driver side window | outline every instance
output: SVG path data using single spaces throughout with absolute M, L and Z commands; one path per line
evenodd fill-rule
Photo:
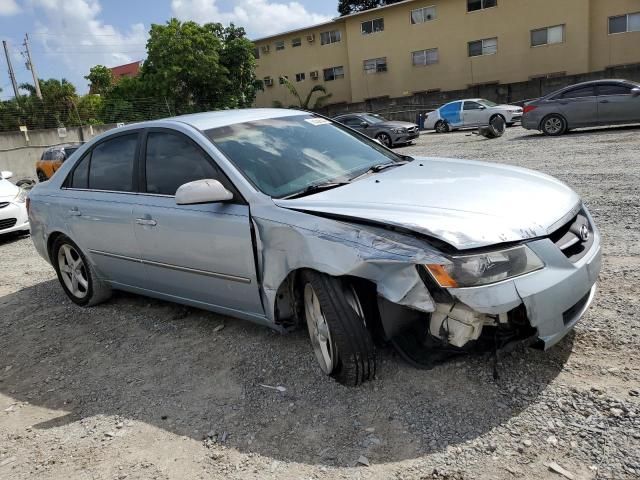
M 214 179 L 222 181 L 221 176 L 216 168 L 206 154 L 192 142 L 181 134 L 177 133 L 153 131 L 147 135 L 145 162 L 146 176 L 146 193 L 174 196 L 180 185 L 194 181 L 204 179 Z

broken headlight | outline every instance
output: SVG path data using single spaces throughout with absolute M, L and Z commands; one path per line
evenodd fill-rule
M 451 263 L 446 265 L 440 265 L 434 264 L 425 266 L 429 272 L 440 286 L 446 288 L 460 288 L 487 285 L 505 280 L 538 270 L 544 267 L 544 263 L 534 252 L 524 245 L 507 249 L 469 255 L 458 255 L 448 257 Z

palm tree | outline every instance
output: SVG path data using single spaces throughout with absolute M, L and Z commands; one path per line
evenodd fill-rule
M 326 88 L 322 85 L 314 85 L 304 99 L 302 97 L 295 87 L 287 77 L 281 77 L 283 83 L 289 91 L 297 100 L 299 104 L 291 107 L 300 108 L 304 110 L 313 110 L 322 107 L 324 102 L 330 98 L 332 94 L 327 92 Z M 312 100 L 315 93 L 323 94 L 317 97 L 312 104 Z

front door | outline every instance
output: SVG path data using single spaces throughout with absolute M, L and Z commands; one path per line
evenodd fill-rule
M 139 254 L 133 228 L 133 211 L 137 198 L 134 183 L 134 167 L 138 144 L 138 133 L 134 132 L 110 137 L 97 145 L 82 158 L 74 168 L 67 181 L 63 204 L 68 229 L 71 237 L 94 264 L 99 275 L 107 280 L 139 287 L 145 282 L 145 272 L 139 261 Z
M 632 123 L 640 122 L 640 96 L 632 96 L 632 87 L 624 84 L 615 83 L 598 84 L 598 123 L 603 124 L 608 124 L 623 123 L 627 122 Z
M 252 239 L 249 208 L 208 155 L 191 139 L 179 132 L 165 129 L 149 130 L 143 145 L 140 194 L 134 211 L 135 233 L 147 273 L 146 289 L 166 295 L 199 303 L 231 313 L 242 312 L 253 315 L 264 315 L 260 297 Z M 231 202 L 194 205 L 177 205 L 174 196 L 178 187 L 188 182 L 206 178 L 217 179 L 234 192 L 234 198 Z
M 463 109 L 463 118 L 464 126 L 466 127 L 483 125 L 487 125 L 489 122 L 489 120 L 486 107 L 477 102 L 473 101 L 465 101 Z
M 595 92 L 595 88 L 592 84 L 586 86 L 578 87 L 565 91 L 555 100 L 558 104 L 561 112 L 567 120 L 569 128 L 594 125 L 597 124 L 597 98 Z

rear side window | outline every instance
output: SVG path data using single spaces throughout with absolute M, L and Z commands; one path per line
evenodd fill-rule
M 568 90 L 561 95 L 561 98 L 565 99 L 578 98 L 589 97 L 595 95 L 594 88 L 593 86 L 587 86 L 583 87 L 580 87 L 573 89 Z
M 89 171 L 89 188 L 95 190 L 117 191 L 130 192 L 134 190 L 133 185 L 133 171 L 137 145 L 138 133 L 134 134 L 124 135 L 102 142 L 92 150 Z
M 599 95 L 627 95 L 631 94 L 631 87 L 619 84 L 603 84 L 598 86 Z
M 88 183 L 89 167 L 91 154 L 87 153 L 80 161 L 74 169 L 69 184 L 69 188 L 84 189 L 88 189 Z
M 155 194 L 174 195 L 179 187 L 184 184 L 192 181 L 204 179 L 215 179 L 220 180 L 218 172 L 207 155 L 202 150 L 181 134 L 164 132 L 150 132 L 147 137 L 146 154 L 146 192 Z

